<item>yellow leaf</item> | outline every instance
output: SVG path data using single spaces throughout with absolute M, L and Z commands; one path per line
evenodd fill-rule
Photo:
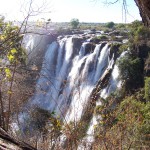
M 11 53 L 13 54 L 17 53 L 17 51 L 14 47 L 12 50 L 11 48 Z
M 12 94 L 12 91 L 8 90 L 7 92 L 8 94 Z
M 9 68 L 5 68 L 5 73 L 7 78 L 11 78 L 11 72 Z
M 11 55 L 7 55 L 7 57 L 9 61 L 13 61 L 14 60 L 14 56 L 10 54 Z

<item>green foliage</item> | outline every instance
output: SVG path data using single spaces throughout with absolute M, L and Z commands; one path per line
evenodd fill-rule
M 130 43 L 135 44 L 137 44 L 135 45 L 142 43 L 140 42 L 145 41 L 149 39 L 150 37 L 150 29 L 144 26 L 141 21 L 135 20 L 137 21 L 131 22 L 133 23 L 129 25 L 129 30 L 130 30 L 129 34 L 130 38 L 129 36 Z
M 122 44 L 119 48 L 119 53 L 121 54 L 123 52 L 128 50 L 129 46 L 127 43 L 126 44 Z
M 145 97 L 146 101 L 150 101 L 150 77 L 147 77 L 145 80 Z
M 77 28 L 79 24 L 79 20 L 75 18 L 71 20 L 70 23 L 72 28 L 75 29 Z
M 149 145 L 150 137 L 149 139 L 150 131 L 150 112 L 149 114 L 150 106 L 150 77 L 145 78 L 145 86 L 143 89 L 144 83 L 144 78 L 143 67 L 145 62 L 146 66 L 145 69 L 148 70 L 149 64 L 149 56 L 144 60 L 139 55 L 139 48 L 142 44 L 146 44 L 149 38 L 150 34 L 150 30 L 144 26 L 140 21 L 136 21 L 128 26 L 129 32 L 129 42 L 124 44 L 119 47 L 119 53 L 124 52 L 122 51 L 128 50 L 128 54 L 120 59 L 117 63 L 120 71 L 120 77 L 124 84 L 122 89 L 123 93 L 120 96 L 113 93 L 104 101 L 101 101 L 101 106 L 97 106 L 95 110 L 95 115 L 100 115 L 101 119 L 98 124 L 95 128 L 95 134 L 96 140 L 95 144 L 97 148 L 98 142 L 100 149 L 149 149 Z M 121 29 L 125 27 L 120 26 Z
M 132 57 L 128 55 L 129 56 L 126 56 L 122 58 L 118 61 L 118 65 L 120 72 L 121 79 L 126 82 L 126 86 L 128 90 L 131 90 L 133 88 L 138 88 L 141 84 L 143 79 L 142 76 L 142 67 L 141 62 L 139 58 L 132 58 Z
M 120 23 L 121 24 L 117 24 L 116 27 L 118 29 L 125 29 L 126 28 L 126 24 Z
M 111 28 L 113 28 L 115 24 L 114 22 L 108 22 L 106 25 L 106 27 Z
M 150 106 L 150 102 L 145 103 L 141 101 L 140 96 L 136 96 L 140 94 L 141 93 L 135 93 L 135 95 L 130 96 L 126 96 L 126 97 L 122 99 L 121 104 L 118 100 L 118 99 L 119 98 L 114 95 L 108 97 L 107 105 L 106 103 L 102 103 L 102 106 L 98 106 L 96 110 L 96 114 L 101 114 L 99 115 L 103 118 L 99 121 L 99 124 L 95 127 L 96 147 L 98 142 L 101 147 L 101 149 L 105 149 L 106 144 L 108 149 L 114 149 L 119 148 L 124 149 L 128 149 L 130 148 L 135 149 L 148 147 L 150 130 L 150 112 L 149 114 Z M 114 104 L 115 101 L 118 102 L 114 108 Z
M 136 141 L 141 141 L 141 138 L 147 137 L 150 132 L 150 116 L 149 112 L 150 108 L 150 104 L 149 102 L 147 103 L 146 104 L 139 101 L 138 101 L 132 97 L 128 97 L 124 99 L 119 106 L 117 111 L 118 125 L 124 126 L 126 131 L 130 137 L 131 138 L 130 140 Z M 136 148 L 137 144 L 138 143 L 133 143 L 136 145 L 134 145 Z M 143 141 L 145 140 L 143 139 L 142 139 Z
M 3 128 L 6 130 L 8 130 L 9 126 L 11 113 L 13 104 L 13 100 L 14 92 L 13 92 L 15 84 L 13 83 L 16 81 L 15 76 L 16 71 L 21 65 L 25 63 L 26 55 L 25 51 L 24 50 L 21 46 L 21 44 L 23 37 L 20 33 L 20 28 L 12 24 L 14 23 L 10 22 L 6 22 L 4 17 L 1 17 L 0 20 L 0 59 L 1 77 L 0 84 L 2 92 L 2 96 L 0 98 L 0 104 L 1 102 L 0 108 L 1 112 L 0 113 L 3 115 L 0 115 L 0 121 L 2 125 L 2 129 Z M 4 113 L 6 112 L 9 114 L 5 116 Z
M 24 36 L 20 35 L 20 29 L 16 26 L 15 26 L 10 22 L 5 22 L 3 17 L 2 19 L 1 17 L 0 22 L 0 28 L 1 32 L 0 37 L 0 50 L 1 56 L 2 58 L 6 58 L 7 56 L 8 61 L 12 64 L 21 62 L 25 62 L 26 55 L 24 50 L 21 46 L 21 42 L 23 37 Z
M 102 40 L 108 40 L 108 37 L 104 35 L 100 35 L 102 36 L 98 36 L 97 39 Z

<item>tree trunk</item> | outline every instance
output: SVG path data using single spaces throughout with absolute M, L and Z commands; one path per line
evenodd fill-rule
M 144 25 L 150 27 L 150 0 L 134 0 L 139 9 L 141 17 L 142 17 L 142 22 L 143 20 Z

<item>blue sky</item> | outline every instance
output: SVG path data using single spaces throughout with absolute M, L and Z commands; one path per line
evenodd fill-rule
M 96 2 L 93 0 L 47 0 L 47 2 L 47 3 L 43 10 L 47 12 L 51 11 L 51 13 L 43 13 L 37 16 L 33 17 L 31 17 L 31 19 L 36 20 L 43 18 L 45 18 L 45 20 L 49 18 L 54 22 L 68 22 L 73 18 L 78 18 L 80 22 L 106 22 L 113 21 L 117 23 L 121 22 L 125 23 L 125 19 L 122 18 L 122 5 L 121 1 L 116 4 L 108 6 L 104 4 L 104 0 L 97 0 Z M 20 12 L 20 9 L 23 8 L 22 10 L 29 6 L 27 5 L 30 0 L 0 0 L 1 3 L 0 8 L 0 14 L 1 14 L 5 15 L 7 19 L 16 20 L 20 20 L 24 18 L 22 12 Z M 141 19 L 139 13 L 139 12 L 135 4 L 134 0 L 127 0 L 127 2 L 129 14 L 127 14 L 127 22 L 131 22 L 137 19 Z M 46 0 L 33 0 L 33 6 L 36 10 L 37 6 L 41 6 L 43 1 L 46 1 Z M 116 1 L 114 0 L 109 0 L 112 1 Z

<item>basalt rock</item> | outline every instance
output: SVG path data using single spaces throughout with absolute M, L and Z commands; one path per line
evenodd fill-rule
M 73 37 L 72 40 L 74 48 L 80 49 L 81 46 L 84 40 L 83 38 L 79 38 Z
M 88 54 L 93 52 L 96 46 L 95 44 L 90 42 L 91 43 L 87 43 L 85 49 L 85 54 Z
M 116 60 L 119 55 L 118 53 L 119 49 L 119 48 L 121 45 L 121 43 L 115 43 L 111 45 L 109 58 L 112 59 L 114 53 L 114 60 Z

